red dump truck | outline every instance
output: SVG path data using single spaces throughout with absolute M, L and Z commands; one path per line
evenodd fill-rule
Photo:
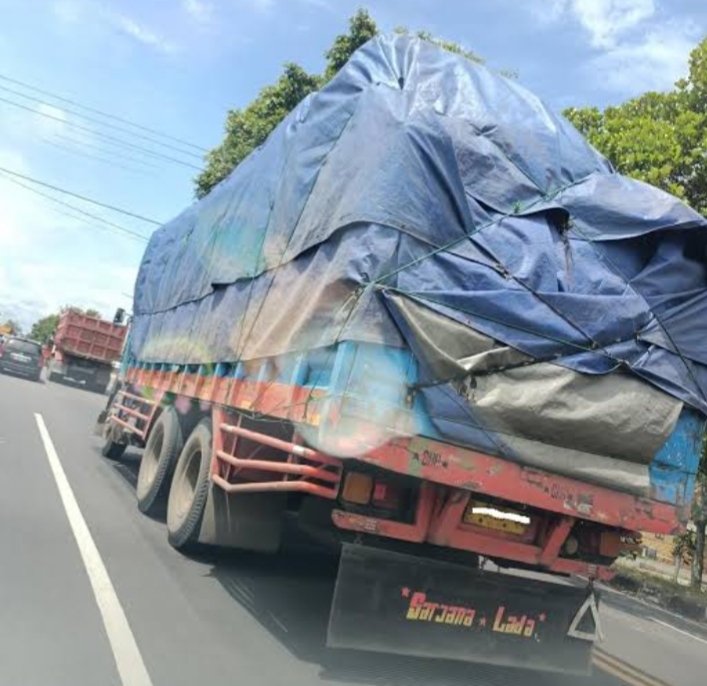
M 67 310 L 61 314 L 53 339 L 52 350 L 47 361 L 48 377 L 50 381 L 75 384 L 96 392 L 102 393 L 106 390 L 113 371 L 113 364 L 121 358 L 127 328 L 123 325 L 115 324 L 97 317 L 89 316 L 77 310 Z
M 636 552 L 642 531 L 671 535 L 684 528 L 693 495 L 707 412 L 707 368 L 703 347 L 707 331 L 706 221 L 695 212 L 655 188 L 622 177 L 566 122 L 517 84 L 418 39 L 378 37 L 360 50 L 322 92 L 307 99 L 221 185 L 151 236 L 137 279 L 122 385 L 102 416 L 103 456 L 118 460 L 128 445 L 142 449 L 136 504 L 146 514 L 165 508 L 168 540 L 179 551 L 201 544 L 270 552 L 278 550 L 285 520 L 341 554 L 327 637 L 329 646 L 576 672 L 587 671 L 601 629 L 594 580 L 610 578 L 616 558 Z

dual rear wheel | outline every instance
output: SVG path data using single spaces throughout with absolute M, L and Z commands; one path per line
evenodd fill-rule
M 209 487 L 209 470 L 212 436 L 210 418 L 202 419 L 185 440 L 177 411 L 174 407 L 169 407 L 162 412 L 150 432 L 141 461 L 136 490 L 138 510 L 150 516 L 163 516 L 166 511 L 169 542 L 176 548 L 180 549 L 194 542 L 198 536 Z
M 174 406 L 169 406 L 162 411 L 149 433 L 143 453 L 137 480 L 136 492 L 138 509 L 148 516 L 166 517 L 169 543 L 178 550 L 186 550 L 199 543 L 267 552 L 274 552 L 279 546 L 285 502 L 284 494 L 252 493 L 230 496 L 218 488 L 211 488 L 210 474 L 213 444 L 213 433 L 211 417 L 204 417 L 188 432 L 189 421 L 184 421 Z M 120 435 L 121 431 L 111 423 L 106 426 L 103 454 L 114 459 L 118 459 L 127 446 L 116 442 L 121 437 L 112 433 L 114 427 Z

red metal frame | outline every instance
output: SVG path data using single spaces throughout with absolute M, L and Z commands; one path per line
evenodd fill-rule
M 151 427 L 156 413 L 161 403 L 164 394 L 160 391 L 155 392 L 152 398 L 137 395 L 125 390 L 120 390 L 116 395 L 116 399 L 111 409 L 108 420 L 115 423 L 125 430 L 136 435 L 145 440 Z M 142 411 L 126 405 L 125 400 L 138 405 Z M 133 417 L 133 424 L 128 420 Z M 142 421 L 142 426 L 137 425 Z
M 544 510 L 633 531 L 641 531 L 671 535 L 682 531 L 688 513 L 683 508 L 640 497 L 513 463 L 500 458 L 418 436 L 395 439 L 383 446 L 374 447 L 358 458 L 377 466 L 406 475 L 413 474 L 423 480 L 480 493 Z M 209 381 L 202 384 L 193 397 L 202 401 L 251 411 L 312 426 L 319 426 L 322 401 L 326 399 L 325 391 L 277 383 L 238 379 L 231 377 L 210 377 Z M 184 378 L 196 375 L 166 371 L 153 371 L 131 368 L 127 378 L 136 385 L 148 385 L 163 392 L 179 394 L 185 386 L 196 387 L 195 382 Z
M 410 525 L 339 510 L 332 511 L 332 521 L 337 528 L 420 543 L 424 542 L 476 553 L 488 557 L 515 561 L 553 573 L 581 575 L 590 578 L 609 579 L 615 574 L 609 568 L 580 560 L 560 557 L 561 549 L 576 520 L 571 517 L 556 517 L 551 523 L 548 533 L 540 545 L 527 542 L 519 535 L 514 542 L 509 536 L 499 536 L 498 532 L 463 523 L 463 516 L 470 499 L 471 493 L 457 490 L 450 493 L 445 500 L 441 491 L 428 482 L 422 482 L 415 521 Z
M 369 533 L 411 542 L 423 542 L 427 539 L 434 512 L 434 508 L 437 497 L 437 490 L 434 485 L 428 482 L 422 482 L 420 489 L 414 524 L 408 524 L 384 519 L 376 518 L 336 509 L 332 511 L 332 522 L 340 529 Z
M 575 521 L 579 519 L 625 530 L 670 534 L 680 531 L 686 514 L 681 508 L 545 472 L 470 450 L 419 436 L 394 440 L 366 451 L 356 458 L 382 469 L 416 477 L 422 481 L 414 523 L 407 524 L 335 509 L 332 514 L 333 524 L 342 529 L 474 551 L 485 556 L 514 560 L 551 571 L 605 578 L 612 574 L 608 569 L 561 556 L 560 551 Z M 338 494 L 343 462 L 300 444 L 296 436 L 289 442 L 239 426 L 227 417 L 226 408 L 230 407 L 317 427 L 322 421 L 333 422 L 335 412 L 322 416 L 326 391 L 273 382 L 248 380 L 231 377 L 203 376 L 194 373 L 131 368 L 127 379 L 138 387 L 145 386 L 155 390 L 159 401 L 166 392 L 183 395 L 211 404 L 214 416 L 214 440 L 211 478 L 214 483 L 228 493 L 268 491 L 303 492 L 334 500 Z M 465 509 L 473 492 L 489 497 L 522 504 L 545 513 L 546 529 L 537 531 L 535 522 L 522 537 L 462 522 Z M 236 455 L 239 437 L 279 450 L 287 456 L 281 461 L 249 459 Z M 112 420 L 144 437 L 156 407 L 148 414 L 122 405 L 125 416 L 113 415 Z M 136 423 L 146 421 L 143 432 L 129 421 L 131 414 Z M 144 402 L 143 396 L 126 394 L 124 398 Z
M 211 473 L 211 480 L 228 493 L 249 492 L 303 492 L 334 500 L 338 494 L 342 470 L 341 461 L 292 441 L 286 441 L 233 424 L 225 411 L 217 405 L 212 408 L 213 418 L 213 451 Z M 237 457 L 235 453 L 238 447 L 238 438 L 247 439 L 282 452 L 286 456 L 284 461 L 261 460 Z M 278 480 L 264 480 L 257 478 L 244 483 L 244 476 L 252 475 L 264 472 L 281 476 Z M 224 438 L 229 435 L 235 437 L 228 450 Z M 240 478 L 241 482 L 231 482 L 235 478 Z M 313 483 L 312 479 L 321 483 Z

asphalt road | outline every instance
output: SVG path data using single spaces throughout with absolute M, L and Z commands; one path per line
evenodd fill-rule
M 587 679 L 542 675 L 509 669 L 325 649 L 324 644 L 329 603 L 335 578 L 336 564 L 330 557 L 293 551 L 268 559 L 242 554 L 208 553 L 197 559 L 184 557 L 168 546 L 164 524 L 139 514 L 133 493 L 140 454 L 130 452 L 120 464 L 100 457 L 98 439 L 91 435 L 93 423 L 106 398 L 77 389 L 0 376 L 0 686 L 160 685 L 180 686 L 238 683 L 253 686 L 312 686 L 319 683 L 383 686 L 490 686 L 581 683 L 590 686 L 616 686 L 618 679 L 598 669 Z M 603 599 L 604 650 L 674 686 L 703 686 L 707 669 L 707 633 L 694 624 L 610 592 Z M 119 673 L 115 657 L 116 643 L 126 638 L 115 623 L 110 641 L 104 620 L 106 608 L 98 605 L 91 582 L 96 580 L 96 564 L 84 565 L 84 549 L 78 545 L 35 417 L 39 413 L 58 459 L 111 583 L 100 582 L 98 595 L 113 592 L 126 620 L 126 630 L 144 665 L 146 681 L 140 681 L 135 671 Z M 627 683 L 647 685 L 651 680 L 628 676 Z

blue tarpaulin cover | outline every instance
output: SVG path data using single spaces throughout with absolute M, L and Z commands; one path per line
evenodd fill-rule
M 658 402 L 656 414 L 670 414 L 670 427 L 657 430 L 664 442 L 683 402 L 707 414 L 707 272 L 705 219 L 672 195 L 619 174 L 563 119 L 517 82 L 421 40 L 389 35 L 368 42 L 323 90 L 306 98 L 234 172 L 207 196 L 154 233 L 145 252 L 135 289 L 132 356 L 148 362 L 207 363 L 254 359 L 316 348 L 347 340 L 410 348 L 421 363 L 420 389 L 441 434 L 491 450 L 488 426 L 475 437 L 459 425 L 475 415 L 473 396 L 459 386 L 485 353 L 481 380 L 498 373 L 551 377 L 564 370 L 585 379 L 621 378 L 668 399 L 670 412 Z M 613 456 L 610 449 L 591 452 Z

